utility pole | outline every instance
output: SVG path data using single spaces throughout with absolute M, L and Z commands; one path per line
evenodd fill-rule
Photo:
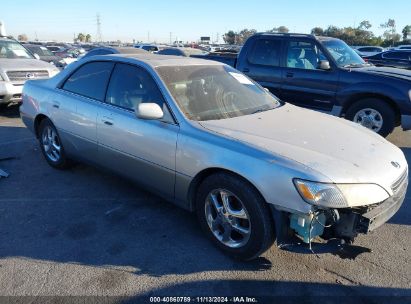
M 101 23 L 100 15 L 101 14 L 97 13 L 97 18 L 96 22 L 97 28 L 97 36 L 96 38 L 97 42 L 101 42 L 102 40 Z

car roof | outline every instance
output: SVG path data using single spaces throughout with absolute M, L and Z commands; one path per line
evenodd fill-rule
M 225 64 L 215 61 L 207 60 L 203 59 L 187 57 L 166 55 L 159 55 L 148 53 L 146 54 L 129 54 L 131 55 L 121 54 L 105 55 L 101 56 L 89 57 L 97 61 L 102 58 L 116 60 L 116 61 L 120 60 L 126 62 L 141 62 L 146 64 L 154 68 L 164 66 L 184 66 L 197 65 L 220 66 Z

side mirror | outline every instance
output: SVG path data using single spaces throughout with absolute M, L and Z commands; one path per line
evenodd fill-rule
M 162 110 L 158 104 L 156 103 L 140 103 L 136 109 L 135 112 L 137 117 L 141 119 L 152 120 L 160 119 L 163 118 L 164 114 Z
M 36 53 L 32 54 L 34 55 L 35 59 L 40 60 L 40 56 Z
M 329 70 L 331 69 L 330 64 L 328 60 L 320 60 L 319 65 L 319 69 L 324 70 Z

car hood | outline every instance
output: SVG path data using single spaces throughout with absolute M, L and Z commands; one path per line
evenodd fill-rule
M 37 70 L 40 69 L 50 69 L 55 67 L 46 62 L 40 60 L 34 59 L 0 59 L 0 69 L 6 70 L 19 71 Z
M 228 119 L 199 122 L 203 127 L 209 130 L 243 142 L 276 155 L 291 159 L 312 169 L 336 183 L 373 183 L 381 185 L 392 195 L 391 186 L 400 176 L 408 166 L 403 153 L 399 148 L 390 143 L 380 136 L 363 127 L 343 119 L 290 105 L 286 104 L 281 107 L 270 111 Z M 393 166 L 392 161 L 400 165 L 399 169 Z M 318 181 L 330 182 L 325 179 Z
M 384 67 L 377 67 L 371 66 L 373 67 L 367 67 L 356 69 L 351 70 L 353 71 L 357 71 L 370 74 L 383 76 L 391 78 L 399 78 L 407 81 L 411 81 L 411 72 L 410 70 L 394 68 Z

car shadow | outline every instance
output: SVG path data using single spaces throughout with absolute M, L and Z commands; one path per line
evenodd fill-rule
M 14 104 L 12 105 L 8 105 L 1 109 L 0 112 L 0 116 L 1 116 L 9 118 L 17 118 L 20 116 L 19 111 L 19 105 Z

